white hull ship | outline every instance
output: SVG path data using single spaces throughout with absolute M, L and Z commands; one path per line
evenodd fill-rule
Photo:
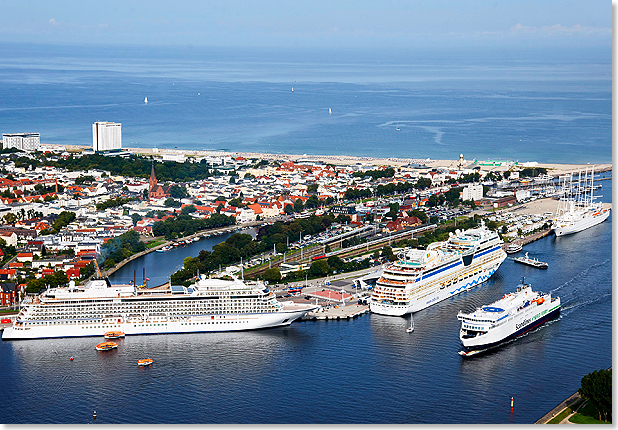
M 460 352 L 461 355 L 470 355 L 477 350 L 495 346 L 510 339 L 515 338 L 533 329 L 559 313 L 560 309 L 560 298 L 539 292 L 534 292 L 529 285 L 519 285 L 515 293 L 510 293 L 490 305 L 479 308 L 472 313 L 466 314 L 460 311 L 457 316 L 462 323 L 460 334 L 460 340 L 467 351 Z
M 393 316 L 401 316 L 418 311 L 481 284 L 490 278 L 506 258 L 506 254 L 501 247 L 503 243 L 497 233 L 491 231 L 482 223 L 480 227 L 461 232 L 457 230 L 455 235 L 451 235 L 447 241 L 430 244 L 426 250 L 411 249 L 405 250 L 399 254 L 400 260 L 385 268 L 382 276 L 378 279 L 370 301 L 370 310 L 375 313 Z
M 594 167 L 590 173 L 586 169 L 583 174 L 579 171 L 578 180 L 574 181 L 574 176 L 573 174 L 562 177 L 562 194 L 554 222 L 552 228 L 556 236 L 562 236 L 579 232 L 596 225 L 606 220 L 610 214 L 610 209 L 603 207 L 601 203 L 595 203 L 593 194 L 594 188 L 593 180 L 594 172 Z
M 273 293 L 260 283 L 249 284 L 236 279 L 231 281 L 201 278 L 189 288 L 181 286 L 163 290 L 139 290 L 134 286 L 112 286 L 108 279 L 99 277 L 90 281 L 83 287 L 75 287 L 73 283 L 69 287 L 49 289 L 38 296 L 22 300 L 20 311 L 13 324 L 4 329 L 2 340 L 95 336 L 101 336 L 110 331 L 123 331 L 126 335 L 234 331 L 257 329 L 289 325 L 310 311 L 315 310 L 316 306 L 277 301 Z

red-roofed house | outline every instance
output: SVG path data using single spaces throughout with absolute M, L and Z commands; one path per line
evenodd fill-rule
M 24 253 L 18 253 L 16 257 L 17 261 L 22 262 L 27 262 L 25 261 L 32 262 L 33 260 L 33 253 L 31 252 L 26 252 Z

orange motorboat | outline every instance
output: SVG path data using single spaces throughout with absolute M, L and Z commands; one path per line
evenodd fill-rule
M 118 344 L 114 342 L 104 342 L 96 345 L 96 349 L 99 351 L 106 351 L 117 348 L 118 346 Z
M 142 359 L 138 360 L 138 366 L 150 366 L 153 362 L 153 360 L 149 358 L 145 358 L 147 359 Z

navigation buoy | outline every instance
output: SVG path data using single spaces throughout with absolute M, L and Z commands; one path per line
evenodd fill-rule
M 93 417 L 96 421 L 97 415 L 96 411 L 95 410 L 93 413 Z
M 70 361 L 73 361 L 74 359 L 74 358 L 72 355 L 70 358 Z
M 512 398 L 511 396 L 511 411 L 513 410 L 514 400 L 513 396 Z

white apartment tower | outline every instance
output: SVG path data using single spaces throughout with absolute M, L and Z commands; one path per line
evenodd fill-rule
M 93 137 L 93 151 L 108 151 L 117 149 L 121 149 L 121 123 L 107 122 L 96 122 L 92 125 Z
M 479 183 L 471 183 L 464 188 L 462 192 L 462 201 L 470 200 L 477 201 L 483 198 L 483 185 Z
M 27 151 L 29 152 L 38 150 L 40 145 L 40 137 L 39 133 L 14 133 L 10 134 L 3 134 L 3 143 L 2 147 L 5 149 L 12 148 L 16 148 L 20 150 Z

